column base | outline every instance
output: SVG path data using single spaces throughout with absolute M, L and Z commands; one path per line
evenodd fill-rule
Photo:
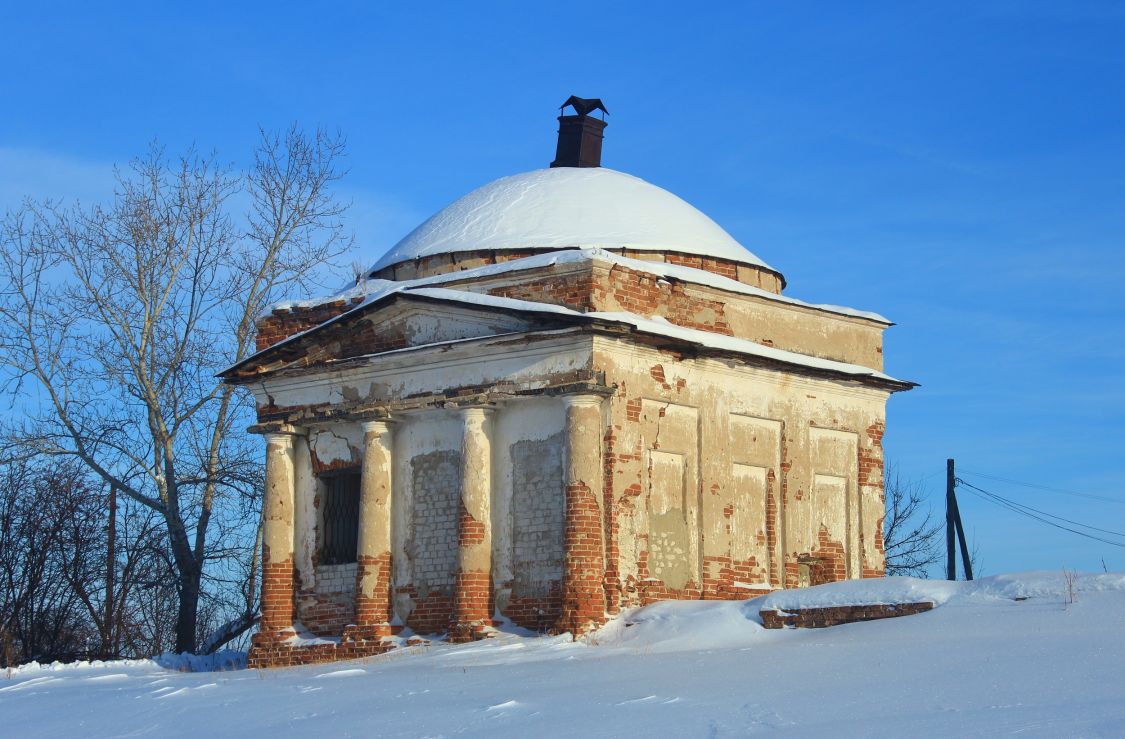
M 452 624 L 449 628 L 447 638 L 447 643 L 466 643 L 480 640 L 492 637 L 495 632 L 491 630 L 494 624 L 491 620 L 485 620 L 476 622 Z
M 494 626 L 491 617 L 492 610 L 491 589 L 491 575 L 487 572 L 464 572 L 456 574 L 453 611 L 447 639 L 451 643 L 461 643 L 478 640 L 485 637 L 488 628 Z
M 311 644 L 302 644 L 295 639 L 296 631 L 281 631 L 274 635 L 261 632 L 253 635 L 251 648 L 248 655 L 248 668 L 268 668 L 306 665 L 376 656 L 396 648 L 394 642 L 382 639 L 384 635 L 377 635 L 369 630 L 378 627 L 361 627 L 349 626 L 338 641 L 334 640 Z
M 400 626 L 394 626 L 388 623 L 379 623 L 375 624 L 357 625 L 353 624 L 345 627 L 342 638 L 346 640 L 350 638 L 355 640 L 364 639 L 368 640 L 381 638 L 395 635 L 404 629 Z

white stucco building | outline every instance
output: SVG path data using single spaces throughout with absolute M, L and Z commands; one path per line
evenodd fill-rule
M 263 616 L 251 664 L 288 664 L 378 652 L 384 636 L 403 628 L 462 640 L 480 637 L 499 619 L 542 631 L 585 632 L 626 606 L 667 598 L 744 598 L 779 588 L 883 574 L 883 440 L 887 396 L 912 385 L 883 373 L 882 333 L 891 323 L 877 314 L 788 298 L 783 276 L 689 204 L 654 184 L 599 166 L 603 122 L 591 116 L 590 101 L 578 101 L 575 115 L 560 116 L 559 153 L 552 167 L 496 180 L 461 198 L 418 227 L 372 266 L 363 282 L 337 296 L 279 306 L 259 323 L 259 352 L 223 374 L 253 391 L 268 446 Z

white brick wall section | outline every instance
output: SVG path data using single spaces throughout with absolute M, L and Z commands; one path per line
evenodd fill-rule
M 356 564 L 329 565 L 323 565 L 317 568 L 316 575 L 315 592 L 322 594 L 336 594 L 347 593 L 354 594 L 356 575 Z

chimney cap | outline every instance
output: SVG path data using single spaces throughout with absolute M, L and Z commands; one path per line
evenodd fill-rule
M 560 107 L 560 113 L 568 106 L 573 107 L 577 115 L 581 116 L 585 116 L 596 110 L 600 110 L 608 116 L 609 112 L 599 98 L 586 99 L 571 95 Z

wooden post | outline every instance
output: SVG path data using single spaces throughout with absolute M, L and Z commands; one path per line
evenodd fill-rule
M 954 461 L 951 457 L 947 462 L 946 524 L 946 571 L 948 580 L 956 580 L 955 525 L 955 513 L 956 505 L 954 489 L 955 485 L 955 474 Z

